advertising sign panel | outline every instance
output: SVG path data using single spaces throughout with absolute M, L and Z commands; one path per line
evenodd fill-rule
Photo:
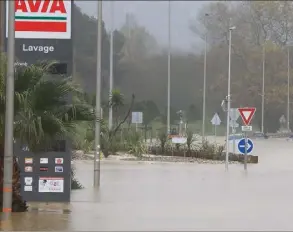
M 43 193 L 63 193 L 64 185 L 64 178 L 58 177 L 40 177 L 39 180 L 39 185 L 38 192 Z
M 15 47 L 16 65 L 23 66 L 27 66 L 42 61 L 56 61 L 60 63 L 58 66 L 59 71 L 55 74 L 60 74 L 68 76 L 72 75 L 73 65 L 73 56 L 72 23 L 73 23 L 72 16 L 73 1 L 65 0 L 15 0 Z M 6 21 L 5 25 L 6 39 L 8 35 L 8 0 L 6 2 Z M 7 38 L 5 41 L 5 47 L 7 50 Z
M 68 0 L 15 0 L 15 38 L 18 39 L 71 39 L 71 10 L 72 2 Z M 6 1 L 6 39 L 8 36 L 8 1 Z

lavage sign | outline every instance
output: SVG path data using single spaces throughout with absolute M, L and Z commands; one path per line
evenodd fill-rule
M 54 52 L 54 46 L 39 46 L 29 45 L 23 44 L 22 47 L 22 51 L 25 52 L 39 52 L 44 53 L 46 54 L 50 52 Z
M 15 0 L 15 38 L 32 39 L 71 39 L 71 4 L 72 4 L 70 0 Z M 6 39 L 8 36 L 8 1 L 6 1 Z M 50 52 L 50 47 L 47 48 L 33 47 L 33 51 L 40 51 L 41 48 L 46 53 Z M 23 50 L 32 48 L 26 48 L 26 45 L 23 45 Z

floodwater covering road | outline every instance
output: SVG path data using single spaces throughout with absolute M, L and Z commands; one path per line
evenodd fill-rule
M 224 165 L 187 163 L 147 163 L 132 161 L 106 161 L 102 162 L 102 174 L 100 190 L 96 191 L 92 189 L 93 166 L 92 161 L 76 161 L 77 176 L 86 188 L 72 192 L 71 212 L 66 214 L 29 212 L 25 213 L 13 214 L 13 230 L 70 230 L 77 231 L 122 230 L 126 231 L 157 230 L 247 230 L 293 230 L 293 186 L 292 182 L 293 176 L 293 143 L 280 139 L 270 139 L 268 140 L 255 140 L 255 154 L 259 156 L 259 164 L 252 164 L 248 166 L 248 172 L 244 173 L 242 164 L 234 164 L 229 166 L 229 172 L 225 172 Z

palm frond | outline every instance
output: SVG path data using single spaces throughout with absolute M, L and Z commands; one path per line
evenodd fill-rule
M 66 78 L 62 76 L 50 75 L 50 68 L 57 62 L 43 62 L 16 70 L 15 89 L 15 120 L 14 124 L 15 128 L 14 136 L 24 144 L 28 145 L 31 150 L 38 150 L 49 144 L 54 140 L 59 139 L 70 138 L 77 136 L 76 131 L 77 124 L 81 121 L 94 121 L 95 118 L 92 106 L 86 102 L 83 91 L 70 77 Z M 5 111 L 5 75 L 1 69 L 0 74 L 0 135 L 3 141 Z M 1 62 L 0 66 L 6 67 L 4 60 L 0 60 Z

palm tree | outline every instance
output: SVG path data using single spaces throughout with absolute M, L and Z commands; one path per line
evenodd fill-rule
M 73 82 L 71 78 L 66 78 L 61 76 L 51 75 L 50 72 L 54 63 L 40 64 L 17 68 L 15 72 L 15 95 L 14 138 L 22 144 L 27 145 L 29 150 L 36 153 L 51 145 L 57 140 L 61 140 L 69 138 L 73 140 L 76 136 L 75 129 L 77 124 L 82 121 L 90 121 L 95 119 L 93 114 L 92 107 L 85 102 L 83 93 L 79 87 Z M 5 105 L 5 73 L 6 61 L 2 58 L 0 65 L 0 154 L 3 158 Z M 19 169 L 16 162 L 14 162 L 14 201 L 20 201 Z M 2 185 L 3 179 L 3 173 L 0 173 L 0 180 Z M 1 168 L 3 170 L 3 162 L 0 162 Z M 23 211 L 25 207 L 23 207 L 18 211 Z
M 102 141 L 101 148 L 103 153 L 105 157 L 108 157 L 113 150 L 113 146 L 115 142 L 116 135 L 119 130 L 121 127 L 129 117 L 131 113 L 131 111 L 133 107 L 135 97 L 132 93 L 131 103 L 127 110 L 124 114 L 122 119 L 118 119 L 120 118 L 120 111 L 123 106 L 124 106 L 124 96 L 119 89 L 114 89 L 110 94 L 109 107 L 112 106 L 115 120 L 115 123 L 112 129 L 109 129 L 105 124 L 104 120 L 101 120 L 101 137 Z
M 111 107 L 113 108 L 113 112 L 115 120 L 116 127 L 118 125 L 119 117 L 119 111 L 124 105 L 124 96 L 119 89 L 113 89 L 111 93 L 110 94 L 109 107 Z

